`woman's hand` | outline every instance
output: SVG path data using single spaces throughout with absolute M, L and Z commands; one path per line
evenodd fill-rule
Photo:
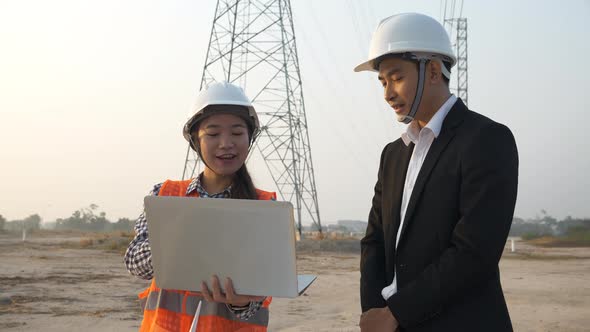
M 236 294 L 234 289 L 232 280 L 227 277 L 224 284 L 226 292 L 225 294 L 221 292 L 220 282 L 217 276 L 213 275 L 211 278 L 211 282 L 212 292 L 209 291 L 207 285 L 203 280 L 201 283 L 201 292 L 205 300 L 212 302 L 212 301 L 217 302 L 224 303 L 239 307 L 248 305 L 251 302 L 258 302 L 264 300 L 266 296 L 260 296 L 240 295 Z

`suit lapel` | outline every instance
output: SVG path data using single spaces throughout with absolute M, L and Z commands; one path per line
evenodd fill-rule
M 447 115 L 443 123 L 440 134 L 432 143 L 416 180 L 408 205 L 402 227 L 400 238 L 400 243 L 402 240 L 406 229 L 411 220 L 414 211 L 428 179 L 441 154 L 455 135 L 455 129 L 463 120 L 467 108 L 459 98 L 456 102 Z

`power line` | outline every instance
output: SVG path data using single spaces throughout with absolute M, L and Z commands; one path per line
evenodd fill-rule
M 354 98 L 345 98 L 341 91 L 343 90 L 348 91 L 354 91 L 350 87 L 347 80 L 344 79 L 340 71 L 334 70 L 327 72 L 319 59 L 318 59 L 313 52 L 314 62 L 318 67 L 331 93 L 336 95 L 331 95 L 332 99 L 340 103 L 345 100 L 349 100 L 356 105 L 352 106 L 357 109 L 363 109 L 362 105 L 359 104 L 359 100 Z M 332 59 L 338 59 L 330 46 L 330 43 L 316 17 L 314 13 L 315 12 L 314 8 L 310 6 L 310 12 L 312 20 L 316 26 L 313 30 L 319 33 L 320 37 L 323 41 L 322 46 L 326 49 L 328 56 Z M 373 140 L 374 145 L 375 144 L 374 137 L 368 137 L 364 135 L 363 131 L 358 129 L 354 122 L 347 123 L 352 127 L 353 131 L 362 136 L 361 139 L 366 142 Z M 303 29 L 300 27 L 299 31 L 307 45 L 310 45 L 309 41 Z M 335 87 L 331 82 L 332 77 L 338 77 L 338 83 Z M 350 105 L 348 103 L 339 109 L 348 111 Z M 354 118 L 355 114 L 350 114 L 350 119 Z M 343 87 L 338 87 L 339 85 Z

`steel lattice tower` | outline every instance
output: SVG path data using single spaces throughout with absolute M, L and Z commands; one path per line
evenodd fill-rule
M 468 103 L 468 64 L 467 41 L 467 18 L 458 18 L 456 22 L 457 23 L 456 30 L 456 45 L 457 67 L 457 91 L 458 97 L 462 99 L 466 106 Z
M 277 187 L 281 200 L 289 201 L 294 205 L 297 221 L 297 226 L 300 236 L 302 219 L 310 220 L 321 233 L 320 216 L 303 95 L 290 0 L 218 0 L 200 87 L 202 89 L 217 81 L 228 81 L 241 86 L 252 100 L 259 116 L 262 128 L 261 133 L 257 140 L 255 149 L 260 152 Z M 183 175 L 183 179 L 193 177 L 199 166 L 198 156 L 188 147 Z
M 454 77 L 456 78 L 457 84 L 455 91 L 458 97 L 462 99 L 465 104 L 468 105 L 468 59 L 467 36 L 467 18 L 463 18 L 463 1 L 458 2 L 454 0 L 452 0 L 450 4 L 445 0 L 444 3 L 444 14 L 443 23 L 451 39 L 454 37 L 455 43 L 454 45 L 457 58 L 456 70 L 452 71 Z M 441 0 L 441 11 L 443 8 L 443 0 Z M 459 15 L 455 16 L 456 9 Z

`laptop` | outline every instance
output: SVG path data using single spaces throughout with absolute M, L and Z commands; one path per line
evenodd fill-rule
M 211 290 L 210 278 L 214 273 L 220 278 L 222 289 L 225 278 L 231 277 L 236 293 L 246 295 L 294 298 L 302 294 L 317 277 L 313 275 L 297 275 L 296 268 L 295 235 L 293 207 L 289 202 L 206 198 L 146 196 L 144 200 L 156 284 L 159 288 L 200 291 L 200 281 L 205 281 Z

